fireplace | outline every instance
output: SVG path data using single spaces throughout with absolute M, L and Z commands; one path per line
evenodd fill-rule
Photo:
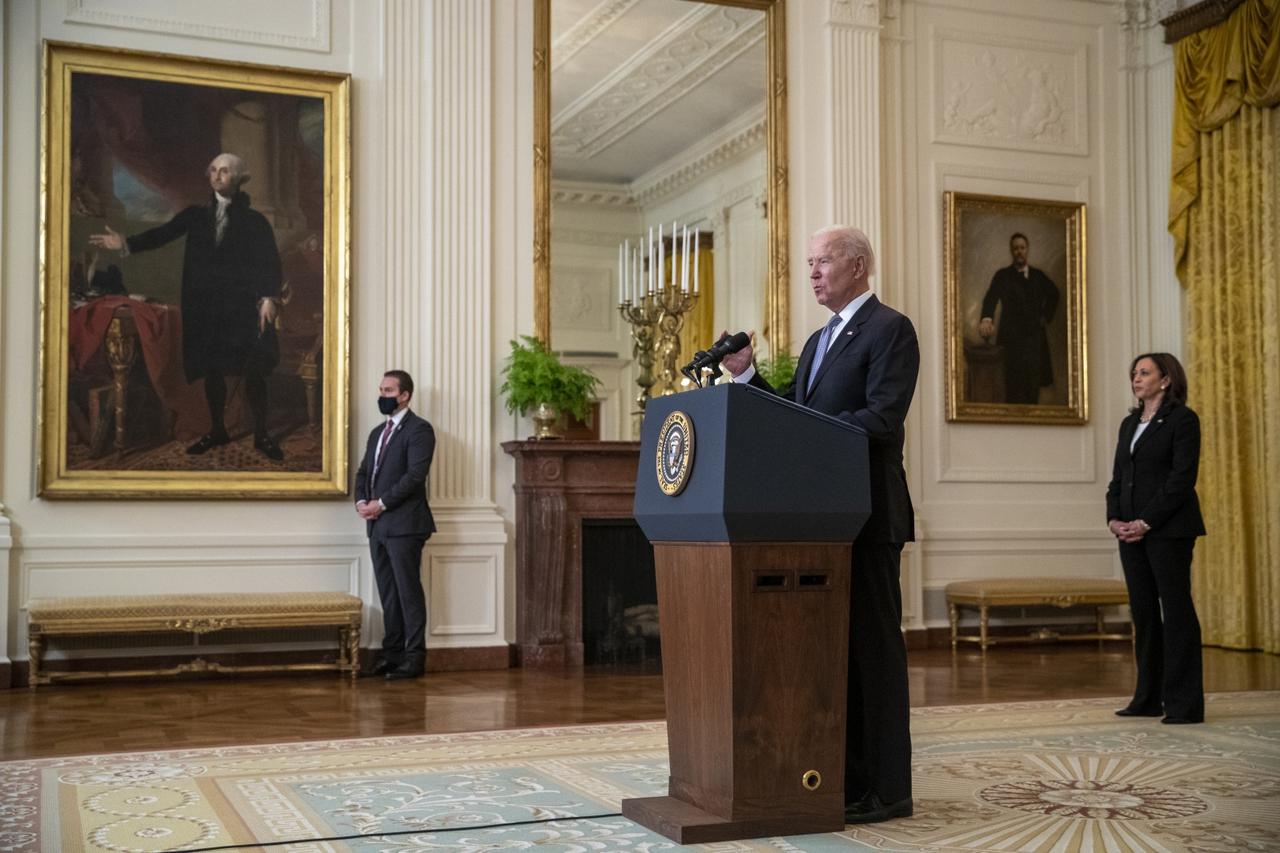
M 653 549 L 638 526 L 630 519 L 585 519 L 582 523 L 582 632 L 584 663 L 612 665 L 661 664 L 656 581 Z
M 595 527 L 630 526 L 635 534 L 612 531 L 619 536 L 640 535 L 633 521 L 634 487 L 639 457 L 639 442 L 556 440 L 503 442 L 503 449 L 516 459 L 516 589 L 517 659 L 522 667 L 560 667 L 581 665 L 584 661 L 584 549 L 637 548 L 609 543 L 610 534 Z M 605 537 L 598 546 L 588 543 L 598 531 Z M 632 626 L 645 616 L 643 611 L 632 611 Z M 653 572 L 651 552 L 645 542 L 649 573 Z

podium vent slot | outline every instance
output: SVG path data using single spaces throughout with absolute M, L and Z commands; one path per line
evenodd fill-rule
M 801 589 L 831 589 L 830 576 L 826 573 L 802 573 L 798 575 L 798 587 Z
M 790 586 L 790 572 L 774 572 L 759 572 L 755 574 L 754 583 L 754 591 L 784 591 Z

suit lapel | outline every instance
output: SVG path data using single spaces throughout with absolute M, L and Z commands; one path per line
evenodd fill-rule
M 872 294 L 840 331 L 836 340 L 830 342 L 827 351 L 815 377 L 810 390 L 816 389 L 834 362 L 843 350 L 848 347 L 860 332 L 862 327 L 879 304 L 876 296 Z
M 1130 455 L 1136 455 L 1138 449 L 1142 447 L 1150 437 L 1161 429 L 1169 413 L 1164 407 L 1156 412 L 1141 435 L 1133 445 Z M 1134 427 L 1136 430 L 1136 418 Z

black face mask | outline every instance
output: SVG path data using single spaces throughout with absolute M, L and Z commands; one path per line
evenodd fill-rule
M 378 408 L 383 415 L 389 416 L 395 412 L 399 405 L 397 397 L 378 396 Z

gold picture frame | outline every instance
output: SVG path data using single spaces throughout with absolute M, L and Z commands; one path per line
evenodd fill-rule
M 42 280 L 37 492 L 45 498 L 320 498 L 348 493 L 350 202 L 350 76 L 346 75 L 46 41 L 43 55 L 41 247 Z
M 1085 261 L 1086 253 L 1085 204 L 948 192 L 944 193 L 944 269 L 946 356 L 946 415 L 948 421 L 1047 424 L 1083 424 L 1087 422 L 1087 362 Z

